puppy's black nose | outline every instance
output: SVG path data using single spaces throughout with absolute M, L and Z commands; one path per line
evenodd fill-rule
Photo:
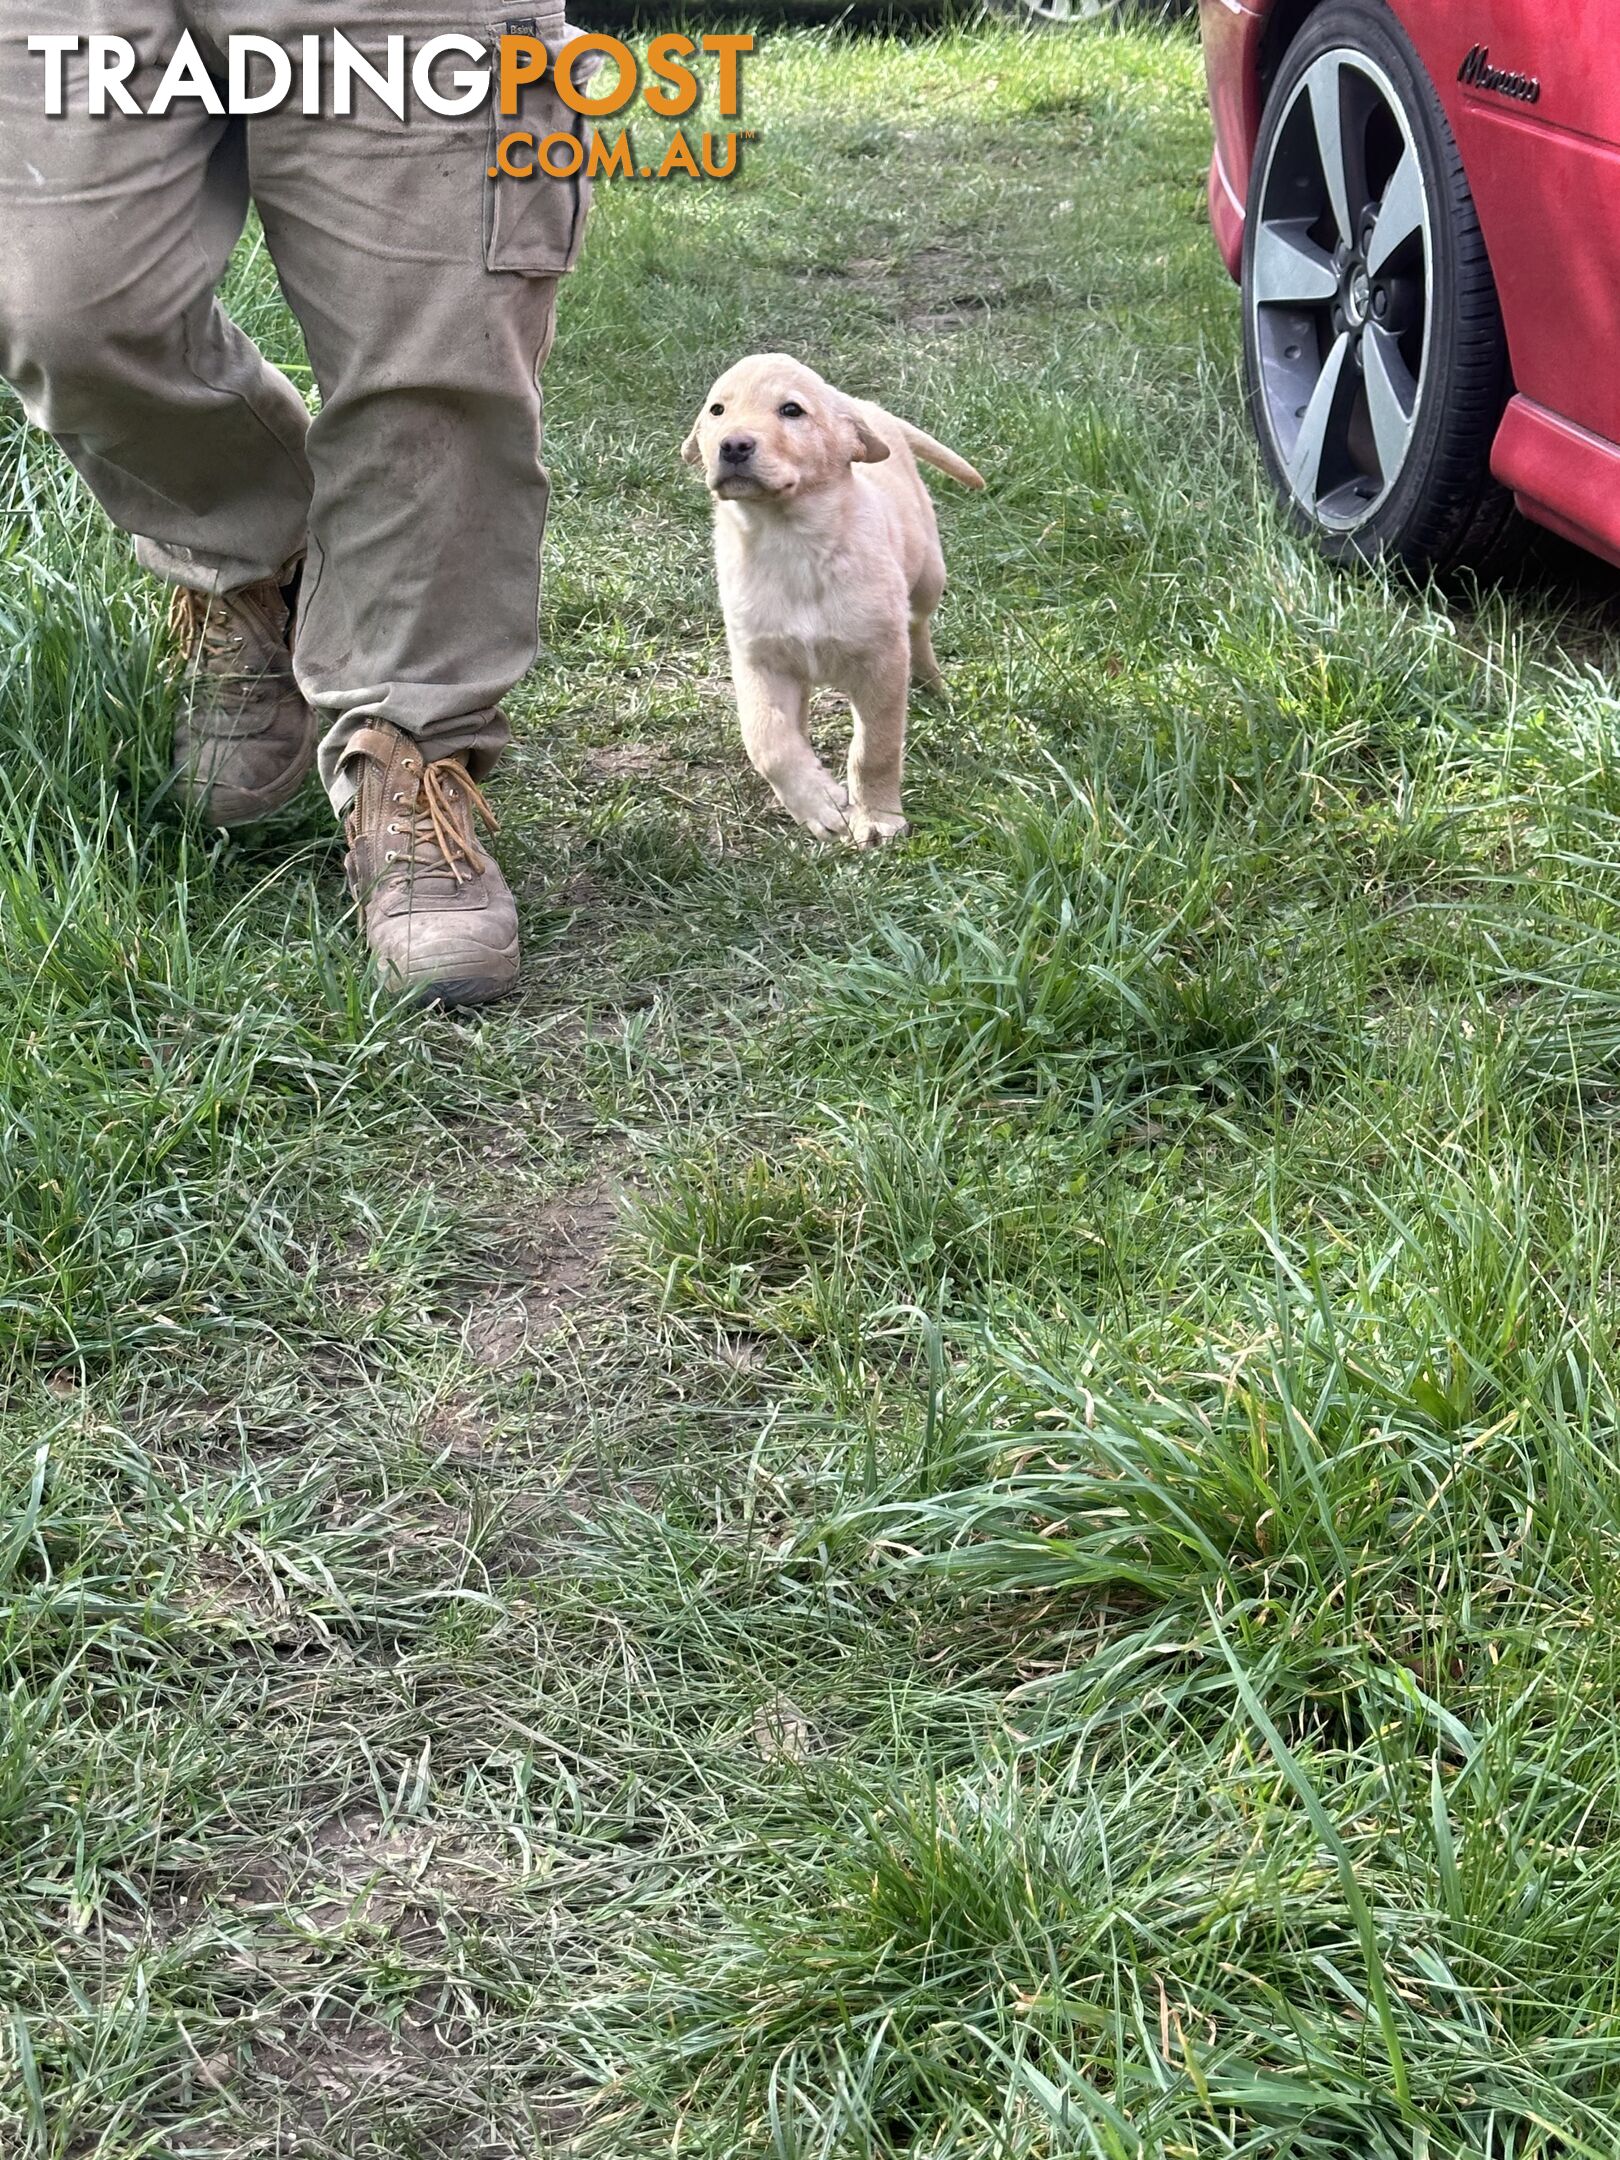
M 719 453 L 722 463 L 733 466 L 741 466 L 749 461 L 755 449 L 755 440 L 752 436 L 738 434 L 723 439 L 719 447 Z

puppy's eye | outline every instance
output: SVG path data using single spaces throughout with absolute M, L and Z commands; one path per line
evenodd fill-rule
M 804 408 L 795 401 L 789 400 L 779 407 L 779 416 L 790 420 L 799 418 L 804 416 Z
M 715 402 L 709 409 L 711 415 L 717 417 L 722 416 L 724 412 L 725 408 L 723 403 Z

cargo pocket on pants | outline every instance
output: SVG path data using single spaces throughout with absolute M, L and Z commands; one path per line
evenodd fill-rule
M 554 4 L 538 15 L 501 17 L 489 32 L 494 63 L 499 65 L 495 42 L 502 35 L 531 35 L 545 42 L 549 63 L 544 77 L 520 90 L 515 114 L 501 113 L 498 80 L 491 94 L 491 119 L 484 202 L 484 258 L 488 270 L 557 277 L 573 269 L 582 246 L 593 191 L 587 170 L 592 134 L 588 121 L 564 102 L 555 88 L 554 71 L 558 53 L 577 32 L 563 21 L 561 7 Z M 532 137 L 533 149 L 525 142 L 518 153 L 523 164 L 533 157 L 533 176 L 515 177 L 499 168 L 496 148 L 514 133 Z M 588 60 L 575 73 L 581 88 L 591 67 Z

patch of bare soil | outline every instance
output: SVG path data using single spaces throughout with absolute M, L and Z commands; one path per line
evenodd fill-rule
M 550 2149 L 573 2118 L 567 2099 L 537 2109 L 525 2098 L 526 2130 L 503 2135 L 503 2089 L 514 2065 L 488 2056 L 488 2040 L 467 2023 L 472 2004 L 452 1982 L 462 1938 L 515 1906 L 523 1881 L 502 1849 L 407 1818 L 387 1818 L 367 1800 L 342 1806 L 279 1848 L 262 1847 L 228 1874 L 194 1882 L 147 1918 L 143 1934 L 161 1944 L 203 1931 L 232 1946 L 232 1966 L 270 1985 L 249 2015 L 197 2054 L 188 2074 L 194 2100 L 219 2095 L 207 2128 L 187 2137 L 186 2151 L 229 2159 L 396 2160 L 404 2153 L 513 2160 Z M 387 1967 L 416 1974 L 416 1989 L 385 2011 L 354 1991 L 361 1972 Z
M 585 752 L 581 761 L 584 772 L 592 779 L 611 780 L 644 777 L 664 769 L 671 762 L 668 753 L 656 745 L 630 743 L 590 749 Z
M 423 1429 L 423 1443 L 436 1454 L 443 1453 L 460 1462 L 477 1461 L 483 1457 L 488 1445 L 490 1426 L 485 1407 L 473 1392 L 457 1391 L 438 1403 L 428 1417 Z
M 197 1627 L 226 1641 L 263 1644 L 280 1653 L 329 1644 L 329 1633 L 299 1612 L 288 1598 L 284 1583 L 270 1571 L 249 1569 L 239 1558 L 212 1546 L 199 1550 L 188 1575 L 171 1592 L 175 1603 Z
M 1003 279 L 965 250 L 937 244 L 888 257 L 857 257 L 840 268 L 819 268 L 813 275 L 834 279 L 886 298 L 901 322 L 924 333 L 947 334 L 982 322 L 986 315 L 1008 305 L 1011 297 Z
M 296 1933 L 330 1934 L 347 1925 L 361 1923 L 380 1928 L 402 1945 L 415 1935 L 442 1936 L 448 1919 L 461 1926 L 469 1915 L 494 1910 L 511 1893 L 510 1871 L 499 1855 L 455 1843 L 410 1820 L 387 1822 L 373 1805 L 358 1802 L 341 1810 L 313 1828 L 303 1851 L 261 1861 L 244 1872 L 228 1895 L 237 1909 L 269 1909 Z
M 817 1750 L 816 1736 L 809 1721 L 790 1697 L 779 1691 L 756 1709 L 752 1726 L 752 1737 L 759 1756 L 767 1762 L 795 1764 L 808 1761 Z
M 540 1211 L 532 1227 L 524 1230 L 507 1246 L 504 1256 L 509 1274 L 520 1279 L 518 1286 L 491 1294 L 476 1303 L 465 1322 L 464 1337 L 469 1354 L 479 1363 L 496 1369 L 519 1362 L 534 1346 L 561 1326 L 570 1311 L 584 1301 L 600 1281 L 619 1220 L 621 1188 L 609 1180 L 579 1188 Z
M 222 2160 L 384 2160 L 408 2153 L 420 2160 L 530 2160 L 539 2152 L 555 2152 L 578 2116 L 561 2098 L 539 2120 L 531 2103 L 523 2108 L 527 2124 L 505 2126 L 500 2082 L 479 2059 L 479 2049 L 455 2015 L 445 2018 L 425 1995 L 387 2022 L 332 2002 L 304 2019 L 289 2011 L 257 2039 L 247 2064 L 222 2054 L 200 2062 L 196 2081 L 233 2101 L 238 2137 L 206 2148 Z

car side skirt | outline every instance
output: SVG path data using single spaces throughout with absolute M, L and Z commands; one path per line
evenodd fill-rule
M 1620 447 L 1519 394 L 1510 401 L 1492 450 L 1492 472 L 1499 482 L 1511 490 L 1523 515 L 1616 565 L 1620 565 Z

